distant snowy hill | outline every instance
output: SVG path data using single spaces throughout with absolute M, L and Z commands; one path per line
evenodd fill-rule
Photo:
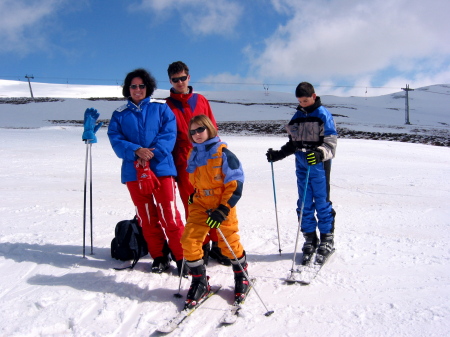
M 409 91 L 410 125 L 405 125 L 405 92 L 401 91 L 397 93 L 374 97 L 351 97 L 321 96 L 322 103 L 332 111 L 342 138 L 391 139 L 407 142 L 417 142 L 450 147 L 450 85 L 435 85 Z M 92 106 L 100 112 L 102 120 L 107 121 L 117 107 L 126 102 L 120 99 L 121 91 L 114 87 L 105 88 L 100 86 L 70 87 L 73 92 L 65 92 L 75 97 L 93 93 L 88 97 L 116 97 L 116 100 L 94 100 L 83 98 L 55 98 L 55 93 L 61 93 L 56 85 L 45 84 L 45 88 L 35 90 L 42 94 L 39 102 L 32 102 L 30 98 L 12 98 L 15 91 L 11 90 L 9 97 L 0 98 L 0 127 L 13 128 L 31 128 L 54 125 L 76 125 L 82 122 L 84 110 Z M 226 92 L 201 92 L 211 101 L 211 106 L 223 132 L 237 134 L 279 134 L 284 132 L 283 126 L 294 114 L 297 102 L 293 94 L 277 92 L 251 91 L 228 91 Z M 158 100 L 162 100 L 169 95 L 168 90 L 157 90 L 153 97 Z M 42 102 L 42 97 L 53 97 L 53 102 Z M 116 96 L 95 96 L 95 94 L 103 94 L 113 92 Z M 28 97 L 27 86 L 21 92 Z M 0 80 L 0 87 L 7 91 Z M 40 88 L 40 84 L 34 83 L 34 87 Z

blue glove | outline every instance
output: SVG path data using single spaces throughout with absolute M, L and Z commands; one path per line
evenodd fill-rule
M 103 122 L 96 124 L 97 119 L 100 115 L 95 108 L 89 108 L 85 110 L 84 119 L 84 131 L 82 137 L 83 141 L 87 141 L 90 143 L 96 143 L 97 141 L 95 134 L 98 130 L 103 124 Z

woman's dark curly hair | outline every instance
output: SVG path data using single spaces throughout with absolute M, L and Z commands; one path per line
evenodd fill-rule
M 155 78 L 146 70 L 142 68 L 138 68 L 127 74 L 127 75 L 124 81 L 122 93 L 125 98 L 130 97 L 130 85 L 133 78 L 137 77 L 141 78 L 143 82 L 146 86 L 146 94 L 145 98 L 151 96 L 157 87 L 157 83 Z

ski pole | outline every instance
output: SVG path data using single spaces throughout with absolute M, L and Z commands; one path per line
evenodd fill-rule
M 86 218 L 87 198 L 87 175 L 88 163 L 89 145 L 87 141 L 86 143 L 86 153 L 85 166 L 84 185 L 84 198 L 83 217 L 83 258 L 85 258 L 85 244 L 86 224 Z
M 306 196 L 308 185 L 310 170 L 310 166 L 308 165 L 305 182 L 304 191 L 303 195 L 301 208 L 299 218 L 298 228 L 295 245 L 293 258 L 290 278 L 292 278 L 293 277 L 295 260 L 296 256 L 298 243 L 299 235 L 301 229 L 301 225 L 303 216 L 303 212 L 306 198 Z
M 276 221 L 278 238 L 279 250 L 280 255 L 281 255 L 281 251 L 280 236 L 279 228 L 278 215 L 277 206 L 276 191 L 274 175 L 273 161 L 271 161 L 271 169 L 272 175 L 273 191 L 274 197 L 275 211 Z M 274 149 L 270 148 L 269 151 L 271 151 Z
M 92 174 L 92 144 L 89 144 L 89 150 L 90 174 L 90 229 L 91 249 L 91 253 L 89 254 L 93 255 L 93 197 L 92 199 L 93 195 Z
M 180 292 L 181 288 L 181 282 L 183 277 L 183 273 L 185 264 L 185 259 L 183 256 L 182 265 L 182 266 L 179 278 L 180 278 L 179 281 L 178 293 L 177 293 L 173 295 L 177 298 L 181 298 L 182 296 Z
M 83 221 L 83 258 L 85 258 L 86 238 L 86 224 L 87 202 L 87 179 L 88 165 L 89 163 L 90 179 L 90 215 L 91 249 L 91 255 L 93 255 L 93 224 L 92 201 L 92 157 L 91 153 L 92 145 L 87 139 L 86 144 L 86 155 L 85 166 L 84 189 L 84 198 Z
M 251 280 L 241 264 L 238 259 L 236 255 L 230 246 L 224 235 L 219 227 L 217 230 L 226 244 L 230 252 L 232 253 L 235 260 L 238 264 L 241 270 L 247 279 L 257 295 L 263 305 L 267 311 L 264 316 L 269 316 L 275 312 L 273 311 L 269 311 L 260 296 Z
M 89 179 L 90 189 L 89 193 L 90 203 L 90 221 L 91 251 L 91 255 L 93 255 L 93 214 L 92 169 L 92 143 L 96 143 L 97 141 L 95 134 L 98 130 L 103 124 L 103 122 L 96 123 L 100 114 L 93 108 L 87 108 L 84 114 L 84 131 L 82 135 L 82 140 L 85 141 L 86 147 L 85 175 L 84 182 L 84 199 L 83 222 L 83 258 L 85 258 L 86 234 L 86 219 L 87 197 L 87 180 L 88 162 L 89 164 Z

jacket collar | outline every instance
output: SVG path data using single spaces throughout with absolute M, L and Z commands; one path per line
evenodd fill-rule
M 139 112 L 142 110 L 142 106 L 148 104 L 150 101 L 150 97 L 148 97 L 144 99 L 138 104 L 140 105 L 137 105 L 134 103 L 129 99 L 127 105 L 127 106 L 130 110 Z
M 301 111 L 307 114 L 311 113 L 316 110 L 316 109 L 322 105 L 321 102 L 320 98 L 321 97 L 317 96 L 314 104 L 305 108 L 304 108 L 299 105 L 298 104 L 297 110 Z
M 177 93 L 173 90 L 173 86 L 170 90 L 170 97 L 171 97 L 179 101 L 187 101 L 193 94 L 193 87 L 188 85 L 189 91 L 188 93 Z
M 217 136 L 216 137 L 209 139 L 204 142 L 200 144 L 196 143 L 193 143 L 194 150 L 197 151 L 208 151 L 213 147 L 220 142 L 220 138 Z

